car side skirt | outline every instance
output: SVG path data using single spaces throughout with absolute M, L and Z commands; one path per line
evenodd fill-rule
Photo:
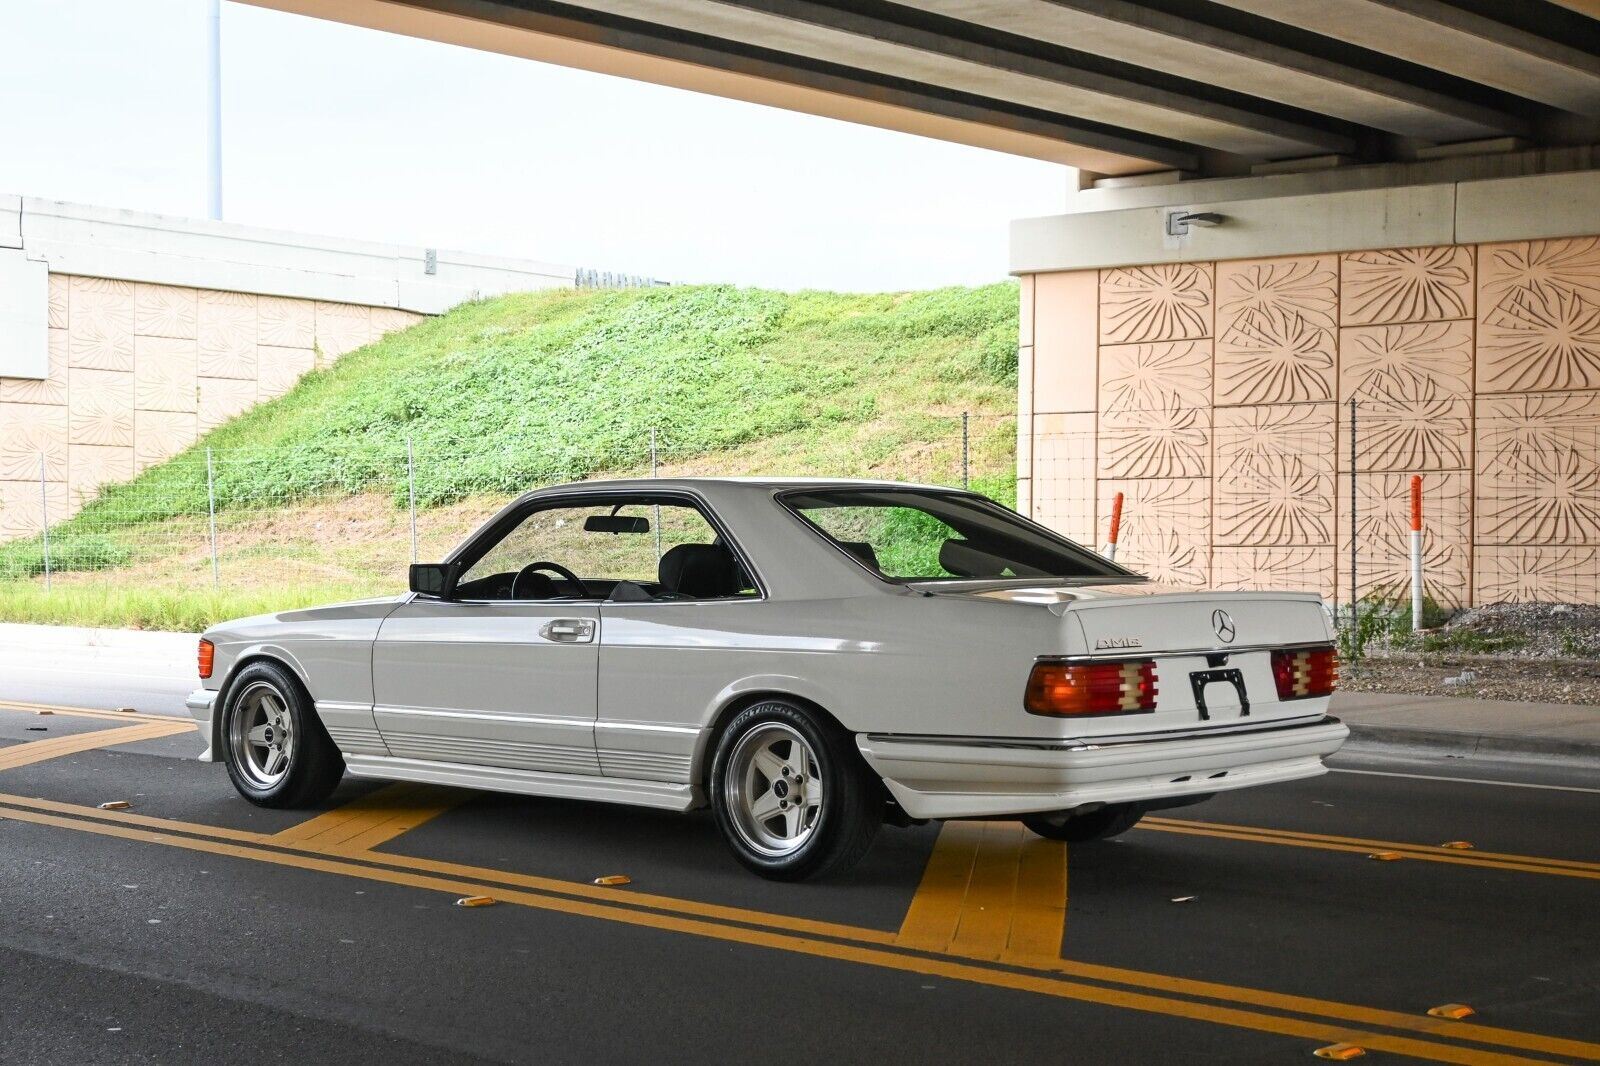
M 700 798 L 692 785 L 580 775 L 369 755 L 346 755 L 346 768 L 352 776 L 427 783 L 500 792 L 606 802 L 650 807 L 683 812 L 700 805 Z

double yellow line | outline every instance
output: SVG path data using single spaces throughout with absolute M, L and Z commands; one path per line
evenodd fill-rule
M 945 828 L 927 875 L 947 885 L 942 901 L 914 905 L 901 931 L 893 932 L 370 850 L 439 811 L 442 797 L 396 785 L 279 834 L 262 834 L 0 793 L 1 819 L 462 896 L 487 895 L 513 905 L 838 961 L 1197 1021 L 1326 1044 L 1341 1043 L 1462 1066 L 1530 1066 L 1556 1057 L 1600 1063 L 1600 1044 L 1218 983 L 1054 958 L 1065 913 L 1065 854 L 1059 846 L 1024 838 L 1016 827 L 954 822 Z M 108 729 L 86 735 L 105 745 L 128 742 L 128 730 Z M 1205 826 L 1207 836 L 1232 828 L 1252 837 L 1276 837 L 1281 831 Z M 186 721 L 158 719 L 170 733 L 191 727 Z M 1015 913 L 1003 923 L 984 913 L 991 907 Z M 1191 823 L 1162 826 L 1154 828 L 1189 832 Z M 1058 875 L 1061 907 L 1052 905 Z
M 1388 853 L 1402 859 L 1530 873 L 1600 880 L 1600 863 L 1471 850 L 1456 850 L 1445 847 L 1216 823 L 1148 817 L 1139 822 L 1139 829 L 1154 831 L 1366 855 Z

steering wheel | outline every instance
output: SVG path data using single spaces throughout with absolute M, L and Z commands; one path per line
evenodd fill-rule
M 558 575 L 575 587 L 581 598 L 591 598 L 591 594 L 581 580 L 569 569 L 559 564 L 549 561 L 537 561 L 522 567 L 513 580 L 510 592 L 510 599 L 517 599 L 518 587 L 526 576 L 530 576 L 540 571 L 549 571 Z

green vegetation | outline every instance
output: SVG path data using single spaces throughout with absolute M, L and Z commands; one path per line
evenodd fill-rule
M 718 286 L 531 293 L 473 302 L 355 352 L 204 437 L 194 447 L 102 496 L 51 533 L 52 593 L 39 587 L 44 555 L 38 538 L 0 545 L 0 619 L 190 628 L 212 619 L 397 588 L 410 553 L 405 518 L 408 438 L 415 456 L 417 502 L 427 550 L 442 551 L 509 496 L 543 484 L 649 470 L 651 430 L 658 434 L 662 474 L 831 474 L 957 482 L 960 475 L 960 414 L 973 412 L 972 469 L 984 487 L 1007 502 L 1014 496 L 1014 421 L 1018 297 L 1014 284 L 896 294 L 783 293 Z M 212 592 L 207 529 L 207 449 L 213 449 L 223 568 L 221 592 Z

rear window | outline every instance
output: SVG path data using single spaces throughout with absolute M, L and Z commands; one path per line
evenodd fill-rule
M 971 494 L 907 489 L 842 489 L 788 493 L 779 498 L 793 512 L 873 572 L 890 581 L 1107 577 L 1138 580 L 1138 576 L 986 499 Z

